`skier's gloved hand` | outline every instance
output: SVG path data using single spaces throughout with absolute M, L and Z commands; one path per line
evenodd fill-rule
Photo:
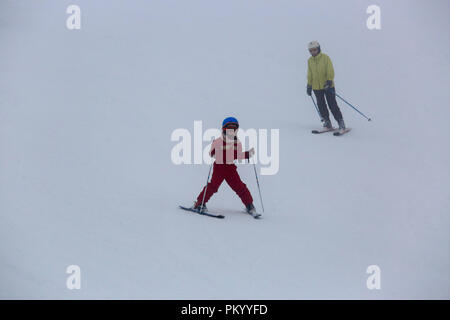
M 313 86 L 307 85 L 307 95 L 310 96 L 311 96 L 312 92 L 312 87 Z
M 249 151 L 249 158 L 251 158 L 255 153 L 254 147 L 253 149 L 252 147 Z
M 332 92 L 334 91 L 334 87 L 332 87 L 332 80 L 327 80 L 324 85 L 324 90 L 327 92 Z

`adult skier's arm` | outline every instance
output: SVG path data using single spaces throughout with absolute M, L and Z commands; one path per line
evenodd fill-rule
M 333 65 L 331 59 L 327 56 L 326 73 L 326 79 L 327 81 L 331 81 L 333 82 L 335 74 L 334 75 L 334 70 Z
M 308 59 L 308 63 L 307 78 L 307 86 L 310 87 L 312 86 L 313 76 L 312 78 L 312 73 L 309 61 Z

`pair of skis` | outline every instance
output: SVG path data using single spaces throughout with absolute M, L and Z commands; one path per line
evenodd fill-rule
M 210 212 L 204 211 L 200 211 L 192 208 L 186 207 L 180 205 L 179 208 L 188 211 L 193 212 L 198 214 L 221 219 L 225 218 L 225 216 L 220 214 L 215 214 Z M 253 214 L 247 213 L 250 214 L 253 218 L 258 219 L 261 217 L 261 214 L 256 213 L 252 215 Z
M 347 128 L 343 130 L 342 130 L 335 128 L 330 128 L 332 129 L 324 128 L 326 129 L 318 130 L 312 130 L 312 134 L 319 134 L 327 132 L 333 132 L 334 137 L 335 136 L 339 136 L 343 135 L 351 130 L 351 128 Z

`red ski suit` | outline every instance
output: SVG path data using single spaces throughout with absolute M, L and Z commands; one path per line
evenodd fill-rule
M 213 174 L 211 180 L 206 187 L 206 193 L 203 204 L 206 204 L 213 194 L 217 192 L 224 179 L 228 184 L 237 194 L 245 205 L 253 203 L 253 199 L 245 183 L 243 183 L 239 176 L 234 160 L 239 159 L 249 159 L 249 151 L 243 152 L 241 143 L 236 136 L 234 140 L 228 140 L 222 136 L 214 140 L 211 146 L 210 155 L 216 159 L 213 166 Z M 196 205 L 202 204 L 203 197 L 205 190 L 205 186 L 197 198 Z

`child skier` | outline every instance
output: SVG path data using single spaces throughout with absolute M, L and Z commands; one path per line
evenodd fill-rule
M 243 152 L 241 143 L 237 137 L 237 133 L 239 126 L 238 120 L 233 117 L 227 117 L 222 124 L 222 135 L 213 141 L 210 150 L 210 156 L 216 158 L 213 167 L 213 172 L 211 180 L 203 189 L 198 196 L 192 208 L 198 211 L 207 211 L 206 204 L 213 194 L 217 192 L 224 179 L 228 184 L 236 193 L 240 198 L 244 204 L 247 212 L 253 216 L 257 215 L 256 210 L 253 204 L 253 199 L 247 187 L 240 178 L 233 160 L 242 159 L 248 159 L 253 156 L 255 152 L 253 147 L 248 151 Z

